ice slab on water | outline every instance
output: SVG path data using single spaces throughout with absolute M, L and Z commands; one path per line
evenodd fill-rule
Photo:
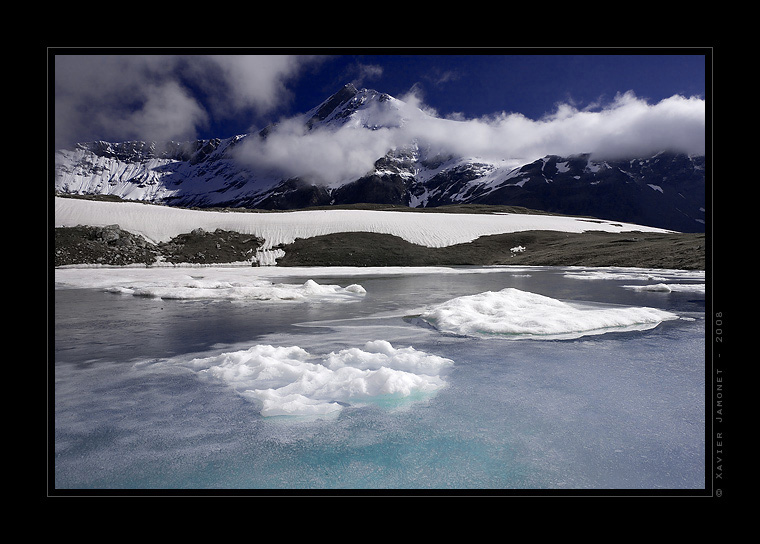
M 679 319 L 676 314 L 652 308 L 607 306 L 564 302 L 548 297 L 512 288 L 507 288 L 497 292 L 490 291 L 474 295 L 458 297 L 426 309 L 419 317 L 425 322 L 442 332 L 466 336 L 495 336 L 512 338 L 567 339 L 613 331 L 640 330 L 655 327 L 664 320 Z
M 637 280 L 663 282 L 667 283 L 685 281 L 694 281 L 705 282 L 705 270 L 699 270 L 652 269 L 628 267 L 606 267 L 596 268 L 574 267 L 568 267 L 564 274 L 567 278 L 583 280 Z
M 248 349 L 179 362 L 204 377 L 220 381 L 230 386 L 247 399 L 260 403 L 262 416 L 317 416 L 339 412 L 347 404 L 390 401 L 416 400 L 434 393 L 446 385 L 444 373 L 454 361 L 411 348 L 395 348 L 388 341 L 368 341 L 362 349 L 352 348 L 322 356 L 312 354 L 297 346 L 256 345 Z
M 677 292 L 703 294 L 706 292 L 705 284 L 683 284 L 661 283 L 656 284 L 642 285 L 622 285 L 623 288 L 639 291 L 662 292 L 666 293 Z
M 242 282 L 199 279 L 190 278 L 180 281 L 135 285 L 119 285 L 105 288 L 109 292 L 166 299 L 211 299 L 244 300 L 248 299 L 261 300 L 309 300 L 314 299 L 355 300 L 364 296 L 366 292 L 362 285 L 354 284 L 343 287 L 336 285 L 321 285 L 311 279 L 302 284 L 271 283 L 265 280 L 255 280 Z

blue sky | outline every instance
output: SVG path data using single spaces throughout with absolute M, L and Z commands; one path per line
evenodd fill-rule
M 632 91 L 638 96 L 655 102 L 676 94 L 705 96 L 706 80 L 704 52 L 698 51 L 691 55 L 655 54 L 552 54 L 390 55 L 352 55 L 327 58 L 313 75 L 306 75 L 293 83 L 297 94 L 296 108 L 308 109 L 349 81 L 399 97 L 416 88 L 421 92 L 424 103 L 444 115 L 461 112 L 469 119 L 503 111 L 515 112 L 536 119 L 555 109 L 556 103 L 572 101 L 582 106 L 601 100 L 611 101 L 617 93 Z
M 707 84 L 705 50 L 528 50 L 457 50 L 423 51 L 391 50 L 389 54 L 373 54 L 376 50 L 354 52 L 349 49 L 275 51 L 214 49 L 207 51 L 183 50 L 92 50 L 84 49 L 52 51 L 55 147 L 69 146 L 76 141 L 172 140 L 183 141 L 199 138 L 224 137 L 249 132 L 313 108 L 348 82 L 403 98 L 413 95 L 420 104 L 442 118 L 469 120 L 517 114 L 535 122 L 567 108 L 575 112 L 621 110 L 620 97 L 626 95 L 625 104 L 651 108 L 675 96 L 698 101 L 704 113 Z M 689 133 L 695 132 L 691 117 L 686 121 Z M 649 117 L 664 117 L 662 111 Z

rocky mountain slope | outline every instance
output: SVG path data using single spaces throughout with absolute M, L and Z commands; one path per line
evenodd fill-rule
M 494 204 L 519 206 L 561 214 L 581 215 L 658 227 L 683 232 L 704 232 L 706 200 L 705 158 L 663 151 L 653 156 L 604 161 L 587 154 L 564 157 L 550 155 L 519 165 L 512 160 L 492 161 L 440 152 L 418 135 L 401 145 L 378 151 L 373 164 L 358 176 L 316 180 L 265 160 L 252 162 L 244 158 L 252 148 L 266 149 L 278 143 L 279 127 L 274 126 L 255 133 L 225 138 L 182 143 L 128 142 L 117 143 L 101 142 L 81 143 L 73 149 L 56 152 L 54 188 L 58 194 L 116 195 L 122 198 L 187 207 L 231 207 L 287 210 L 313 206 L 373 203 L 421 207 L 433 207 L 455 204 Z M 384 93 L 347 85 L 301 118 L 301 125 L 290 130 L 304 139 L 319 134 L 334 134 L 347 125 L 377 132 L 402 127 L 413 116 L 425 116 L 423 112 Z M 292 154 L 293 163 L 299 160 L 299 153 Z

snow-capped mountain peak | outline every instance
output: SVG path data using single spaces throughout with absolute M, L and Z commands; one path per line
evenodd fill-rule
M 256 133 L 189 142 L 92 142 L 56 152 L 54 188 L 57 193 L 113 195 L 123 198 L 178 206 L 288 209 L 335 204 L 376 203 L 424 207 L 452 204 L 492 204 L 513 205 L 556 213 L 582 215 L 683 231 L 703 231 L 705 218 L 705 158 L 667 152 L 621 160 L 596 161 L 588 153 L 564 157 L 549 155 L 536 160 L 494 159 L 463 155 L 437 144 L 442 136 L 455 129 L 458 122 L 432 117 L 413 104 L 371 89 L 358 89 L 349 83 L 307 113 Z
M 401 126 L 411 110 L 405 103 L 387 94 L 366 88 L 358 89 L 350 83 L 322 103 L 305 114 L 307 126 L 311 129 L 318 127 L 325 127 L 336 128 L 348 125 L 355 127 L 372 129 L 396 127 Z

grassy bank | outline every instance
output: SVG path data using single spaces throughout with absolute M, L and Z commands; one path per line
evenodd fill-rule
M 441 248 L 431 248 L 415 245 L 390 235 L 369 233 L 342 233 L 297 240 L 283 247 L 286 255 L 278 260 L 278 266 L 419 266 L 486 265 L 573 266 L 616 266 L 697 270 L 705 269 L 705 234 L 662 234 L 631 232 L 617 234 L 601 232 L 573 233 L 546 231 L 528 231 L 482 237 L 472 242 Z M 512 248 L 524 248 L 521 252 Z

